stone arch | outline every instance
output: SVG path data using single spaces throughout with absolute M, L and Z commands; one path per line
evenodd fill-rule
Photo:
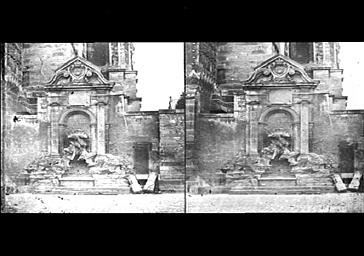
M 276 106 L 274 107 L 270 107 L 265 109 L 261 114 L 259 120 L 259 131 L 258 146 L 258 150 L 261 150 L 263 147 L 265 135 L 266 133 L 265 128 L 268 124 L 268 121 L 271 116 L 278 113 L 284 113 L 288 115 L 288 116 L 291 120 L 291 129 L 292 135 L 290 143 L 291 143 L 291 150 L 298 152 L 300 151 L 299 148 L 300 141 L 298 129 L 299 129 L 300 121 L 299 115 L 293 109 L 286 107 L 280 106 Z
M 59 124 L 59 152 L 62 156 L 63 152 L 63 149 L 65 142 L 64 138 L 67 126 L 67 123 L 68 119 L 74 115 L 80 114 L 87 117 L 89 120 L 89 126 L 90 124 L 89 135 L 89 150 L 92 152 L 96 152 L 96 123 L 96 118 L 94 114 L 88 110 L 83 108 L 76 108 L 78 107 L 74 108 L 68 109 L 61 114 L 58 124 Z
M 65 125 L 68 117 L 73 114 L 78 112 L 79 113 L 87 114 L 90 119 L 90 124 L 92 125 L 96 125 L 96 118 L 94 114 L 88 110 L 83 108 L 70 108 L 72 109 L 67 109 L 67 110 L 63 112 L 59 119 L 59 125 Z
M 287 107 L 277 106 L 278 107 L 274 107 L 266 108 L 261 114 L 259 120 L 260 123 L 264 123 L 271 114 L 282 111 L 288 113 L 292 118 L 294 123 L 298 123 L 299 121 L 299 117 L 297 113 L 292 109 Z

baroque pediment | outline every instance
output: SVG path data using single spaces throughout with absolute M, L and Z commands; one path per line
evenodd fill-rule
M 79 86 L 86 85 L 109 86 L 113 84 L 113 82 L 108 81 L 103 75 L 98 67 L 93 64 L 87 60 L 79 56 L 78 56 L 68 61 L 56 70 L 54 75 L 50 81 L 47 85 L 51 87 L 54 86 L 74 86 L 81 85 Z
M 245 86 L 261 86 L 268 85 L 272 86 L 277 85 L 295 85 L 293 84 L 302 85 L 314 85 L 319 83 L 310 78 L 302 66 L 298 63 L 290 59 L 286 56 L 278 54 L 261 63 L 261 64 L 254 68 L 254 72 L 244 83 Z

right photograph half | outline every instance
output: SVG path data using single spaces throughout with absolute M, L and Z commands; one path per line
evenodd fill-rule
M 185 46 L 185 98 L 186 174 L 186 209 L 188 213 L 201 212 L 205 213 L 256 212 L 364 212 L 363 176 L 364 164 L 364 102 L 360 99 L 364 92 L 364 79 L 360 73 L 364 70 L 364 42 L 187 42 Z

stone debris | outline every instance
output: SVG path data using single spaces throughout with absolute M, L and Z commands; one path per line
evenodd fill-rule
M 128 158 L 124 156 L 117 156 L 110 154 L 96 154 L 88 153 L 83 155 L 82 164 L 80 165 L 67 161 L 63 158 L 46 156 L 36 159 L 27 166 L 22 174 L 22 178 L 26 177 L 27 181 L 23 187 L 28 187 L 26 191 L 41 190 L 47 191 L 59 186 L 59 179 L 68 176 L 83 176 L 94 177 L 96 186 L 105 187 L 122 187 L 126 185 L 130 187 L 132 193 L 154 193 L 156 189 L 156 182 L 158 174 L 154 172 L 150 173 L 146 184 L 142 187 L 137 180 L 133 166 Z
M 10 194 L 19 192 L 18 191 L 18 189 L 15 183 L 16 182 L 14 182 L 5 174 L 4 173 L 5 177 L 5 194 Z M 3 187 L 3 184 L 2 185 Z
M 114 180 L 116 184 L 124 179 L 127 174 L 134 173 L 133 168 L 130 162 L 126 157 L 109 154 L 98 155 L 89 153 L 82 161 L 86 160 L 85 166 L 71 165 L 63 158 L 46 156 L 41 157 L 31 162 L 18 177 L 18 179 L 26 179 L 25 185 L 29 185 L 34 188 L 47 189 L 45 188 L 55 187 L 59 185 L 58 179 L 70 175 L 82 175 L 99 177 L 102 179 L 107 178 L 105 179 Z
M 137 194 L 142 193 L 143 191 L 143 190 L 139 183 L 138 182 L 137 178 L 136 178 L 135 174 L 130 174 L 125 178 L 127 178 L 131 188 L 132 193 Z
M 150 172 L 146 183 L 143 188 L 143 191 L 146 193 L 153 193 L 155 190 L 155 186 L 158 175 L 158 174 L 154 172 Z
M 354 174 L 353 178 L 348 187 L 349 192 L 350 191 L 354 191 L 354 192 L 359 190 L 360 182 L 361 177 L 362 179 L 362 172 L 358 171 L 355 171 Z
M 347 189 L 341 178 L 339 174 L 336 173 L 332 175 L 333 180 L 335 184 L 335 186 L 338 192 L 345 192 Z

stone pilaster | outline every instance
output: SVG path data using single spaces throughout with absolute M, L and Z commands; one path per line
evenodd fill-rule
M 248 115 L 249 117 L 248 127 L 247 127 L 249 131 L 249 135 L 248 137 L 249 139 L 248 154 L 253 156 L 258 154 L 258 146 L 259 126 L 258 114 L 259 110 L 259 103 L 255 101 L 251 101 L 253 102 L 250 102 L 248 107 L 249 111 Z
M 106 143 L 105 136 L 105 104 L 103 103 L 98 103 L 97 106 L 97 150 L 96 150 L 98 154 L 105 154 L 105 141 Z
M 299 122 L 295 122 L 294 124 L 293 122 L 293 132 L 294 146 L 293 150 L 296 152 L 300 152 L 300 142 L 299 125 L 300 123 Z
M 198 85 L 196 84 L 190 84 L 186 86 L 185 111 L 185 132 L 186 132 L 185 136 L 186 140 L 185 144 L 186 148 L 185 154 L 186 162 L 186 171 L 188 176 L 192 175 L 195 169 L 194 157 L 195 139 L 195 133 L 196 111 L 196 93 Z
M 301 125 L 300 138 L 300 152 L 301 154 L 305 154 L 309 153 L 309 101 L 305 100 L 302 100 L 301 103 L 301 110 L 300 121 Z
M 249 137 L 250 146 L 249 150 L 250 155 L 257 155 L 258 153 L 258 122 L 256 121 L 251 121 L 249 126 L 250 132 L 250 139 Z
M 96 137 L 97 125 L 95 124 L 91 124 L 91 132 L 90 136 L 91 142 L 91 152 L 93 153 L 97 153 L 97 141 Z
M 52 107 L 51 105 L 50 128 L 50 155 L 55 157 L 59 156 L 59 135 L 58 131 L 59 129 L 58 120 L 59 106 L 57 105 L 53 105 Z

